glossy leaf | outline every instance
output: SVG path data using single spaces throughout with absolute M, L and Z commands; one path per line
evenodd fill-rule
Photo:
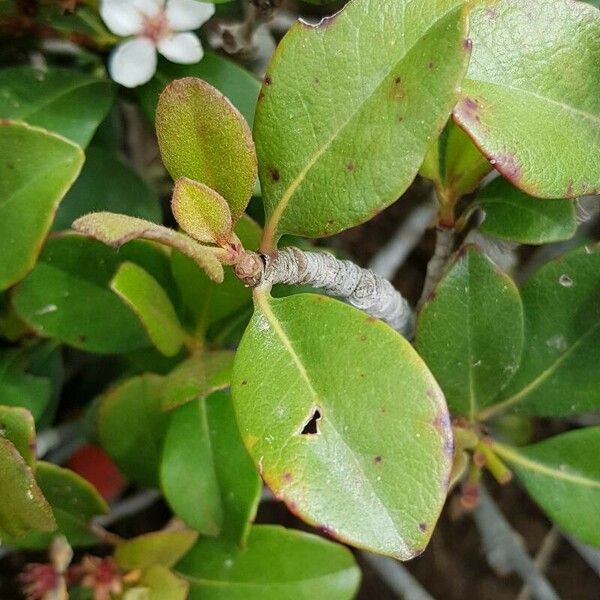
M 455 118 L 500 172 L 515 185 L 534 196 L 549 198 L 575 197 L 579 195 L 597 193 L 600 186 L 600 96 L 596 93 L 600 83 L 600 72 L 597 67 L 598 43 L 600 36 L 600 11 L 584 3 L 565 0 L 542 0 L 518 2 L 499 0 L 490 3 L 480 0 L 470 15 L 470 35 L 473 43 L 473 53 L 466 78 L 462 84 L 462 95 L 454 111 Z
M 232 219 L 228 204 L 219 194 L 204 184 L 182 177 L 176 181 L 173 193 L 172 204 L 172 210 L 176 220 L 183 230 L 197 241 L 225 245 L 230 239 L 232 231 Z
M 512 280 L 477 250 L 469 248 L 456 262 L 438 285 L 432 298 L 423 306 L 417 322 L 416 347 L 443 390 L 452 413 L 473 417 L 481 408 L 490 404 L 515 373 L 519 365 L 523 343 L 523 310 L 518 290 Z
M 162 377 L 152 374 L 147 374 L 130 379 L 111 389 L 103 397 L 100 405 L 98 417 L 98 433 L 101 444 L 122 471 L 129 479 L 150 487 L 156 487 L 158 483 L 158 467 L 163 439 L 168 425 L 168 420 L 160 408 Z
M 420 171 L 421 175 L 430 179 L 435 183 L 439 201 L 453 204 L 461 197 L 474 191 L 482 180 L 492 169 L 490 163 L 481 153 L 466 134 L 450 120 L 440 135 L 430 147 Z
M 9 287 L 25 276 L 33 267 L 45 238 L 51 226 L 52 219 L 60 201 L 77 176 L 83 163 L 84 156 L 80 147 L 60 136 L 20 123 L 5 121 L 0 123 L 0 256 L 0 290 Z
M 229 351 L 215 351 L 211 352 L 199 351 L 181 363 L 170 373 L 166 376 L 163 384 L 161 405 L 163 410 L 170 410 L 193 400 L 204 398 L 216 391 L 227 388 L 230 384 L 234 353 Z
M 139 93 L 140 103 L 149 121 L 154 122 L 159 95 L 166 86 L 174 80 L 186 77 L 194 77 L 204 80 L 222 92 L 236 107 L 251 126 L 253 122 L 257 99 L 260 89 L 260 85 L 257 79 L 249 72 L 228 58 L 207 51 L 202 60 L 198 63 L 191 65 L 176 64 L 165 60 L 160 62 L 156 75 L 149 83 L 135 90 Z
M 168 264 L 168 257 L 158 249 L 145 242 L 134 242 L 117 251 L 85 237 L 73 235 L 65 235 L 49 240 L 35 269 L 19 286 L 14 297 L 15 308 L 20 316 L 41 335 L 55 338 L 80 349 L 101 353 L 120 353 L 148 346 L 150 342 L 138 319 L 110 289 L 109 284 L 121 263 L 125 261 L 133 261 L 150 273 L 167 289 L 172 285 Z
M 186 524 L 203 534 L 217 536 L 237 542 L 243 542 L 256 512 L 261 490 L 261 482 L 241 440 L 229 394 L 217 392 L 206 398 L 190 402 L 174 411 L 165 439 L 161 462 L 161 486 L 167 500 L 175 512 Z
M 502 178 L 497 178 L 481 191 L 474 205 L 484 211 L 485 218 L 480 228 L 482 232 L 499 238 L 526 244 L 541 244 L 570 239 L 577 231 L 577 218 L 573 202 L 565 199 L 542 200 L 534 198 L 519 190 Z
M 257 108 L 254 130 L 260 167 L 260 177 L 267 218 L 264 246 L 270 248 L 283 233 L 312 237 L 330 235 L 367 220 L 399 197 L 415 177 L 431 141 L 442 129 L 456 101 L 458 85 L 466 67 L 468 53 L 463 46 L 466 28 L 461 2 L 454 0 L 380 0 L 353 0 L 340 12 L 315 27 L 301 21 L 293 25 L 281 42 L 268 68 Z
M 284 598 L 319 600 L 350 600 L 356 593 L 360 579 L 360 573 L 351 554 L 346 548 L 312 535 L 275 526 L 254 526 L 251 530 L 247 545 L 244 549 L 220 539 L 202 538 L 174 569 L 190 582 L 190 600 L 280 600 Z
M 242 437 L 266 484 L 299 516 L 345 542 L 405 560 L 423 551 L 444 502 L 452 458 L 452 439 L 447 409 L 441 390 L 426 367 L 406 340 L 386 325 L 338 301 L 321 296 L 300 294 L 278 300 L 256 291 L 254 315 L 237 352 L 232 385 L 235 408 Z
M 500 446 L 496 448 L 499 455 L 508 462 L 530 494 L 547 514 L 562 530 L 575 536 L 585 543 L 600 547 L 600 463 L 598 459 L 600 452 L 600 427 L 590 427 L 565 433 L 532 445 L 519 448 Z
M 598 297 L 600 286 L 600 247 L 585 246 L 547 264 L 528 280 L 522 289 L 525 318 L 525 343 L 521 365 L 515 377 L 497 400 L 497 404 L 484 411 L 482 418 L 506 409 L 542 416 L 562 416 L 600 409 L 600 358 L 598 352 L 600 345 L 600 303 Z
M 147 600 L 186 600 L 188 597 L 189 587 L 189 583 L 177 576 L 168 569 L 161 565 L 156 564 L 146 569 L 142 574 L 139 585 L 144 588 L 148 589 L 150 593 Z
M 109 508 L 95 488 L 88 482 L 71 471 L 49 463 L 38 461 L 36 479 L 44 495 L 51 507 L 58 527 L 53 534 L 32 532 L 17 540 L 10 540 L 11 544 L 23 548 L 35 548 L 44 549 L 48 547 L 53 536 L 59 533 L 65 536 L 71 546 L 84 546 L 98 543 L 98 538 L 89 530 L 89 524 L 93 517 L 107 513 Z
M 193 259 L 196 264 L 202 268 L 213 281 L 221 282 L 223 278 L 223 269 L 212 248 L 201 245 L 187 236 L 169 228 L 141 219 L 119 214 L 104 212 L 92 213 L 78 219 L 73 224 L 73 229 L 113 247 L 118 247 L 134 239 L 144 239 L 158 242 L 178 250 Z
M 171 567 L 181 559 L 190 549 L 198 539 L 198 533 L 190 530 L 166 530 L 146 534 L 119 543 L 116 548 L 114 557 L 121 570 L 144 569 L 153 565 L 161 565 L 165 567 Z
M 161 94 L 156 113 L 156 128 L 163 162 L 174 180 L 184 176 L 201 182 L 219 193 L 228 202 L 234 222 L 242 215 L 251 196 L 257 175 L 255 150 L 250 129 L 241 114 L 221 92 L 202 80 L 193 78 L 184 78 L 170 83 Z
M 32 415 L 28 410 L 18 407 L 0 405 L 0 439 L 4 438 L 8 440 L 13 444 L 28 466 L 35 472 L 36 462 L 36 457 L 35 452 L 36 448 L 35 425 Z
M 110 81 L 98 79 L 71 69 L 61 69 L 53 67 L 43 71 L 30 67 L 15 67 L 0 70 L 0 89 L 4 90 L 0 98 L 0 117 L 24 121 L 31 125 L 42 127 L 65 137 L 82 146 L 87 145 L 97 127 L 107 114 L 113 101 L 113 87 Z
M 173 274 L 179 285 L 183 302 L 190 313 L 198 330 L 204 331 L 212 324 L 231 315 L 238 310 L 251 302 L 251 290 L 245 287 L 230 268 L 225 270 L 223 282 L 216 286 L 192 261 L 178 252 L 173 252 L 172 257 L 172 264 Z M 246 249 L 257 250 L 260 241 L 261 229 L 256 223 L 244 215 L 235 225 L 234 230 Z
M 31 412 L 36 420 L 40 418 L 50 403 L 52 396 L 52 382 L 47 378 L 36 375 L 28 371 L 29 362 L 24 353 L 17 350 L 2 350 L 0 354 L 0 402 L 4 405 L 24 408 Z
M 0 435 L 0 495 L 2 499 L 0 503 L 0 542 L 4 543 L 6 536 L 20 537 L 31 530 L 53 531 L 57 527 L 49 505 L 35 481 L 33 473 L 19 452 L 10 441 Z
M 69 229 L 74 220 L 87 213 L 99 211 L 111 211 L 145 219 L 159 223 L 162 217 L 160 205 L 155 192 L 136 172 L 121 161 L 113 153 L 91 145 L 86 151 L 85 164 L 80 175 L 61 203 L 53 224 L 53 230 L 64 230 Z
M 186 338 L 186 334 L 181 325 L 174 307 L 166 292 L 154 278 L 142 268 L 134 263 L 124 262 L 120 266 L 115 276 L 112 280 L 110 286 L 132 310 L 137 315 L 157 349 L 166 356 L 174 356 L 180 351 Z

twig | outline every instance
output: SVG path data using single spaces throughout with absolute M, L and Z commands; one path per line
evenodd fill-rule
M 414 209 L 408 216 L 391 239 L 378 252 L 367 267 L 378 275 L 391 280 L 423 236 L 436 214 L 435 204 L 431 201 Z
M 473 514 L 476 523 L 481 536 L 488 562 L 495 571 L 501 574 L 513 572 L 517 573 L 529 587 L 532 595 L 536 600 L 560 600 L 559 596 L 538 568 L 526 551 L 521 537 L 515 532 L 497 507 L 485 489 L 481 485 L 479 503 Z
M 80 432 L 83 425 L 83 420 L 79 419 L 78 420 L 66 422 L 54 428 L 48 429 L 39 433 L 36 440 L 36 450 L 38 458 L 42 458 L 50 452 L 56 450 L 62 446 L 72 441 L 77 437 Z
M 549 565 L 558 547 L 561 538 L 559 530 L 554 525 L 548 532 L 544 538 L 536 555 L 534 562 L 537 568 L 543 573 Z M 530 600 L 531 596 L 531 592 L 528 585 L 524 585 L 521 590 L 516 600 Z
M 434 600 L 432 596 L 425 590 L 414 576 L 399 562 L 391 558 L 363 552 L 361 554 L 363 559 L 379 576 L 384 583 L 401 598 L 405 600 Z
M 108 526 L 115 522 L 132 515 L 136 514 L 156 502 L 161 496 L 160 490 L 148 489 L 140 492 L 122 501 L 115 504 L 112 508 L 109 514 L 96 517 L 93 521 L 93 525 L 99 526 L 103 528 Z
M 258 254 L 247 251 L 235 268 L 237 276 L 250 287 L 269 286 L 279 283 L 290 285 L 307 285 L 321 290 L 328 294 L 342 299 L 372 316 L 382 320 L 404 335 L 409 335 L 413 326 L 413 313 L 408 303 L 390 282 L 369 270 L 360 268 L 350 261 L 338 259 L 328 252 L 305 252 L 296 248 L 285 248 L 269 254 Z
M 462 244 L 474 244 L 491 260 L 504 271 L 509 272 L 513 270 L 517 265 L 518 261 L 516 250 L 520 245 L 517 243 L 499 239 L 480 232 L 479 230 L 474 229 L 469 232 Z
M 453 251 L 455 239 L 455 233 L 454 229 L 445 227 L 439 225 L 436 229 L 436 240 L 434 253 L 427 266 L 426 278 L 421 296 L 418 305 L 421 306 L 430 297 L 439 281 L 442 277 L 448 261 Z

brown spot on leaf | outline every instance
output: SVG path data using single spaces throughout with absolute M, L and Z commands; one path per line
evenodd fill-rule
M 565 191 L 565 198 L 570 198 L 574 196 L 573 191 L 573 180 L 570 180 Z
M 293 480 L 293 476 L 292 473 L 288 472 L 285 472 L 283 475 L 283 481 L 288 483 L 292 481 Z
M 376 457 L 375 455 L 374 462 L 376 464 L 381 464 L 383 460 L 382 456 L 378 455 Z
M 264 83 L 267 87 L 268 86 L 272 85 L 273 79 L 272 81 L 272 77 L 268 74 L 266 74 L 264 78 Z
M 393 80 L 392 85 L 390 91 L 390 98 L 394 101 L 400 102 L 405 99 L 407 95 L 405 90 L 402 84 L 402 80 L 400 76 L 396 76 Z
M 360 336 L 360 340 L 364 342 L 365 341 L 367 340 L 367 336 L 363 334 L 363 335 Z
M 79 344 L 80 343 L 85 343 L 87 340 L 87 336 L 82 334 L 81 333 L 78 337 Z
M 259 92 L 258 101 L 258 102 L 262 101 L 264 99 L 265 95 L 263 91 L 262 90 Z
M 280 174 L 277 168 L 273 167 L 269 167 L 269 176 L 273 182 L 277 183 L 280 179 Z
M 346 163 L 345 167 L 346 171 L 350 172 L 354 171 L 355 167 L 355 165 L 354 161 L 350 160 Z
M 432 70 L 435 66 L 435 64 L 433 60 L 430 60 L 427 66 L 429 70 Z
M 319 78 L 315 78 L 314 80 L 315 84 L 319 85 L 320 84 L 320 80 Z
M 327 221 L 327 225 L 331 226 L 335 225 L 336 221 L 335 219 L 330 219 L 328 220 Z
M 425 532 L 428 530 L 428 526 L 427 523 L 423 522 L 421 522 L 420 524 L 419 522 L 419 527 L 420 531 Z
M 463 47 L 466 51 L 471 52 L 473 45 L 473 43 L 471 39 L 469 38 L 465 38 L 463 41 Z
M 246 386 L 248 383 L 248 381 L 246 380 L 242 380 L 241 383 L 242 386 Z

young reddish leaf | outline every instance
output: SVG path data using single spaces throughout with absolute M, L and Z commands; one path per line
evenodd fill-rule
M 284 232 L 314 238 L 333 234 L 365 221 L 400 197 L 416 176 L 429 145 L 447 121 L 458 96 L 457 89 L 466 69 L 469 53 L 463 44 L 468 29 L 461 0 L 353 0 L 334 16 L 315 26 L 300 22 L 292 26 L 279 45 L 268 68 L 257 107 L 254 130 L 259 158 L 261 184 L 267 219 L 263 247 L 270 250 Z
M 117 545 L 114 556 L 117 563 L 123 570 L 142 569 L 158 564 L 167 567 L 171 567 L 185 555 L 198 539 L 198 531 L 184 530 L 171 530 L 158 531 L 142 535 L 122 542 Z
M 0 436 L 0 495 L 2 499 L 0 503 L 0 539 L 3 544 L 6 540 L 4 536 L 20 537 L 32 530 L 51 531 L 56 530 L 56 523 L 49 504 L 35 481 L 33 473 L 16 448 L 10 441 Z
M 174 307 L 166 292 L 156 280 L 142 268 L 132 262 L 124 262 L 120 267 L 110 284 L 111 288 L 133 311 L 137 315 L 157 349 L 166 356 L 174 356 L 181 350 L 187 335 L 181 325 Z
M 243 544 L 257 509 L 261 487 L 259 478 L 241 440 L 229 394 L 217 392 L 206 398 L 190 402 L 174 411 L 165 439 L 161 459 L 161 487 L 167 500 L 177 515 L 189 526 L 205 535 L 219 536 Z
M 227 203 L 218 193 L 202 183 L 183 177 L 176 180 L 171 206 L 175 218 L 183 230 L 198 241 L 212 243 L 222 246 L 226 245 L 231 239 L 232 233 L 232 221 L 231 212 Z
M 0 405 L 0 438 L 6 438 L 14 445 L 30 468 L 35 472 L 36 464 L 36 444 L 35 425 L 33 417 L 30 411 L 20 407 L 14 406 L 4 406 Z
M 87 214 L 76 220 L 72 226 L 74 230 L 114 247 L 118 247 L 132 240 L 140 238 L 159 242 L 177 250 L 193 259 L 207 274 L 211 279 L 219 283 L 223 280 L 223 269 L 212 248 L 200 245 L 194 240 L 183 234 L 163 226 L 138 218 L 119 214 L 104 212 Z
M 600 547 L 600 452 L 600 427 L 588 427 L 559 435 L 529 446 L 514 448 L 498 444 L 494 446 L 497 452 L 510 466 L 516 473 L 530 494 L 554 522 L 563 530 L 575 536 L 585 543 Z
M 434 378 L 408 342 L 382 322 L 336 300 L 313 294 L 300 294 L 278 300 L 255 291 L 255 313 L 236 354 L 232 387 L 237 418 L 243 440 L 267 485 L 295 513 L 326 532 L 350 544 L 406 560 L 424 551 L 445 500 L 453 453 L 452 436 L 445 399 Z
M 229 204 L 234 223 L 242 215 L 251 196 L 257 175 L 256 155 L 250 129 L 241 114 L 221 92 L 200 79 L 187 77 L 171 82 L 161 94 L 156 113 L 156 128 L 163 162 L 174 180 L 185 177 L 201 182 L 219 193 Z
M 516 186 L 537 197 L 550 198 L 575 197 L 600 191 L 600 77 L 598 62 L 600 31 L 600 11 L 584 2 L 574 2 L 567 0 L 539 0 L 531 1 L 495 0 L 491 2 L 479 0 L 470 15 L 469 35 L 472 40 L 473 51 L 467 75 L 461 86 L 461 97 L 454 110 L 454 117 L 500 172 Z
M 161 405 L 163 410 L 170 410 L 196 399 L 202 399 L 216 391 L 227 388 L 230 384 L 234 353 L 229 351 L 216 351 L 210 352 L 200 351 L 181 363 L 170 373 L 165 377 L 162 392 L 162 398 Z
M 285 598 L 296 600 L 350 600 L 355 597 L 360 581 L 360 571 L 348 549 L 319 537 L 298 531 L 284 529 L 282 526 L 252 526 L 247 544 L 244 548 L 222 539 L 201 538 L 188 554 L 176 565 L 175 571 L 190 582 L 190 600 L 281 600 Z

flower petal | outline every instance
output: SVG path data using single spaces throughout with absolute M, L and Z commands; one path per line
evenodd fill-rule
M 171 28 L 176 31 L 186 31 L 193 30 L 198 28 L 212 17 L 215 11 L 214 4 L 192 0 L 167 0 L 166 10 L 165 12 Z
M 100 15 L 110 31 L 115 34 L 121 36 L 127 36 L 136 34 L 141 31 L 143 24 L 143 16 L 132 1 L 122 0 L 102 0 L 100 6 Z
M 188 32 L 184 33 L 179 33 L 166 37 L 159 41 L 158 46 L 158 51 L 169 60 L 176 63 L 187 64 L 191 64 L 200 61 L 204 54 L 199 38 L 193 33 Z
M 148 17 L 152 17 L 157 15 L 164 8 L 165 0 L 125 0 L 131 4 L 140 12 L 144 15 Z
M 131 88 L 141 85 L 149 81 L 156 71 L 157 61 L 156 49 L 154 43 L 150 40 L 146 38 L 138 38 L 121 43 L 114 51 L 109 62 L 109 71 L 112 79 L 118 83 L 126 87 Z

